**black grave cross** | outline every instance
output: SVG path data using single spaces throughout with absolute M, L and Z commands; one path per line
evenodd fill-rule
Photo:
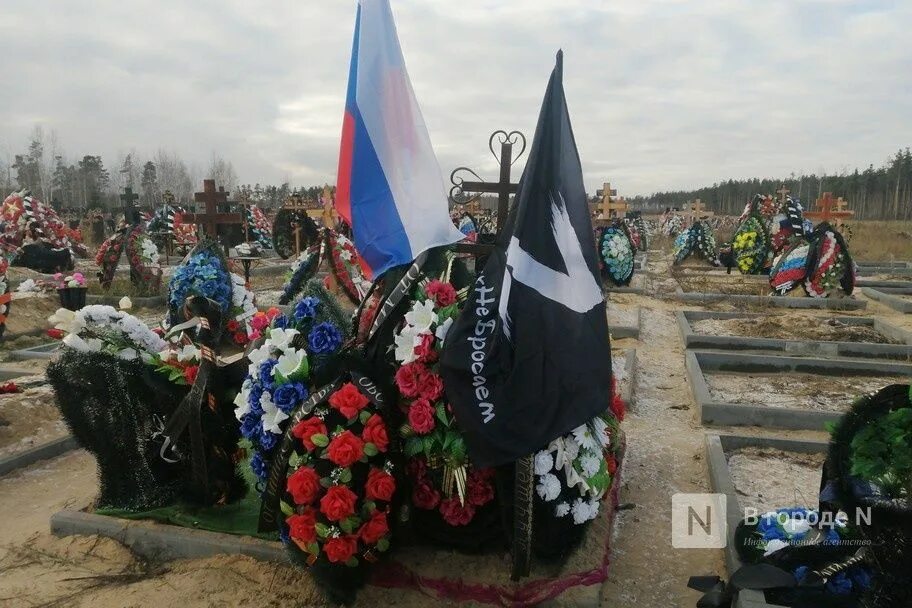
M 525 151 L 526 147 L 526 137 L 519 131 L 507 132 L 503 130 L 493 132 L 489 139 L 489 149 L 499 165 L 499 178 L 497 182 L 486 182 L 477 173 L 466 167 L 457 167 L 451 174 L 450 179 L 452 186 L 450 190 L 450 197 L 458 204 L 467 204 L 478 199 L 484 194 L 498 194 L 497 235 L 501 232 L 508 213 L 510 196 L 516 193 L 519 185 L 510 181 L 512 167 Z M 467 173 L 478 181 L 467 181 L 459 174 Z M 500 153 L 495 152 L 495 143 L 500 143 Z M 518 152 L 514 152 L 514 146 L 520 145 Z
M 195 193 L 194 202 L 202 202 L 205 206 L 205 213 L 184 214 L 182 217 L 184 221 L 202 226 L 205 233 L 214 240 L 218 240 L 218 229 L 220 225 L 243 224 L 243 219 L 240 213 L 224 213 L 219 211 L 219 207 L 227 206 L 228 193 L 222 188 L 216 189 L 214 179 L 205 179 L 203 191 Z
M 141 218 L 135 204 L 139 200 L 139 195 L 133 192 L 132 187 L 128 186 L 124 188 L 124 192 L 120 196 L 123 205 L 125 221 L 132 226 L 138 224 Z

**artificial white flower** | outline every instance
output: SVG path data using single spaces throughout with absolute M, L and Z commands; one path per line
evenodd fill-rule
M 121 298 L 118 305 L 121 310 L 128 310 L 132 308 L 132 300 L 127 296 L 123 296 L 125 297 Z
M 574 503 L 571 510 L 573 515 L 574 523 L 578 525 L 582 524 L 591 519 L 590 510 L 590 506 L 588 502 L 584 501 L 580 498 L 577 498 Z
M 773 539 L 768 542 L 765 549 L 764 556 L 768 556 L 789 546 L 788 542 L 778 539 Z
M 406 325 L 394 338 L 395 346 L 395 352 L 394 356 L 397 361 L 403 364 L 411 363 L 417 359 L 415 348 L 420 343 L 421 339 L 419 332 L 417 332 L 410 326 Z
M 295 329 L 288 329 L 274 328 L 270 330 L 268 343 L 275 349 L 286 351 L 292 348 L 291 343 L 295 336 L 301 333 Z
M 129 361 L 137 359 L 139 357 L 139 353 L 135 349 L 131 348 L 127 348 L 118 352 L 117 355 L 118 358 Z
M 595 497 L 589 500 L 588 506 L 589 508 L 590 519 L 594 519 L 598 516 L 600 505 L 600 499 Z
M 594 434 L 601 447 L 608 447 L 610 443 L 610 432 L 607 423 L 600 417 L 595 417 L 591 422 Z
M 186 344 L 176 353 L 178 362 L 185 362 L 198 360 L 200 356 L 200 350 L 192 344 Z
M 22 293 L 35 291 L 35 292 L 39 291 L 36 283 L 33 279 L 29 278 L 19 284 L 17 291 L 18 292 Z
M 534 462 L 534 471 L 536 475 L 542 476 L 550 472 L 554 467 L 554 460 L 549 452 L 544 450 L 536 454 Z
M 580 459 L 580 463 L 583 473 L 587 477 L 591 477 L 595 475 L 599 472 L 601 465 L 601 460 L 591 454 L 586 454 Z
M 416 301 L 413 306 L 411 311 L 405 314 L 405 319 L 406 323 L 411 326 L 419 333 L 429 331 L 432 325 L 438 321 L 438 317 L 434 311 L 434 303 L 430 298 L 422 302 Z
M 252 383 L 248 377 L 244 382 L 240 390 L 234 399 L 235 409 L 235 415 L 238 421 L 240 421 L 242 417 L 250 412 L 249 396 Z
M 262 362 L 270 358 L 270 347 L 268 343 L 262 345 L 258 348 L 251 351 L 248 355 L 248 359 L 250 363 L 248 367 L 248 373 L 252 376 L 256 376 L 258 373 L 259 367 Z
M 351 251 L 344 249 L 340 252 L 340 256 L 343 260 L 347 261 L 351 261 L 352 257 Z
M 280 409 L 273 403 L 269 392 L 263 392 L 260 398 L 260 405 L 263 410 L 262 423 L 264 431 L 270 432 L 276 434 L 281 434 L 282 430 L 279 426 L 280 423 L 290 417 Z
M 454 322 L 452 317 L 446 319 L 443 324 L 438 325 L 435 331 L 435 335 L 439 341 L 443 344 L 448 334 L 450 328 Z
M 56 328 L 71 333 L 73 332 L 73 328 L 76 317 L 76 313 L 64 308 L 60 308 L 47 319 Z
M 71 333 L 63 338 L 62 343 L 68 347 L 80 352 L 90 352 L 90 349 L 87 343 L 75 333 Z
M 539 482 L 536 488 L 538 494 L 544 501 L 552 501 L 559 496 L 561 488 L 560 480 L 554 475 L 549 473 L 539 477 Z
M 559 502 L 555 507 L 555 517 L 565 517 L 570 511 L 570 505 L 566 502 Z
M 574 438 L 581 448 L 592 450 L 598 450 L 600 446 L 593 433 L 591 428 L 587 424 L 583 424 L 572 431 Z
M 301 367 L 305 357 L 305 351 L 301 350 L 288 350 L 280 356 L 277 363 L 272 369 L 272 375 L 276 376 L 277 373 L 281 373 L 285 378 L 289 378 Z

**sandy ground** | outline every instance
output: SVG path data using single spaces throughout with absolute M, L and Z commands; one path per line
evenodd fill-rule
M 236 556 L 153 564 L 137 559 L 113 540 L 90 537 L 52 538 L 48 531 L 48 518 L 61 508 L 80 508 L 90 504 L 96 492 L 95 464 L 85 452 L 74 452 L 0 479 L 0 511 L 5 525 L 0 528 L 0 606 L 44 606 L 101 608 L 180 605 L 187 608 L 233 606 L 325 606 L 305 573 Z M 634 606 L 646 608 L 693 607 L 700 594 L 686 589 L 687 577 L 696 574 L 725 574 L 721 550 L 673 550 L 670 539 L 671 496 L 678 492 L 709 492 L 704 452 L 705 429 L 695 421 L 695 410 L 685 378 L 682 347 L 672 311 L 701 308 L 661 298 L 672 295 L 676 284 L 668 269 L 669 256 L 651 250 L 648 273 L 640 279 L 651 297 L 628 294 L 609 294 L 609 315 L 614 319 L 628 319 L 637 306 L 644 306 L 641 338 L 615 341 L 615 349 L 637 348 L 637 402 L 624 423 L 628 446 L 620 499 L 625 508 L 619 512 L 612 536 L 613 552 L 610 576 L 602 591 L 603 607 Z M 743 450 L 731 456 L 737 485 L 746 503 L 773 507 L 793 505 L 798 491 L 813 505 L 815 462 L 794 461 L 794 455 Z M 447 606 L 417 593 L 368 588 L 359 597 L 358 606 Z M 897 312 L 872 302 L 864 316 L 879 316 L 912 330 L 912 317 L 907 324 Z M 435 557 L 440 568 L 453 572 L 472 565 L 472 560 L 450 560 L 446 554 Z M 822 434 L 778 432 L 739 428 L 737 433 L 823 438 Z M 278 280 L 254 276 L 254 287 L 265 295 L 276 290 Z M 571 593 L 556 603 L 562 606 L 579 605 Z M 858 384 L 845 388 L 855 396 L 867 389 Z M 601 529 L 592 539 L 599 542 L 608 531 Z M 736 309 L 723 303 L 714 307 L 718 310 Z M 39 370 L 44 363 L 23 362 Z
M 863 394 L 877 390 L 889 384 L 900 383 L 909 380 L 898 376 L 828 376 L 808 374 L 760 374 L 706 373 L 705 377 L 712 397 L 716 401 L 730 403 L 759 405 L 775 408 L 797 408 L 839 412 L 847 410 L 855 399 Z
M 824 317 L 804 314 L 772 315 L 757 318 L 709 319 L 691 322 L 691 327 L 695 333 L 706 335 L 729 335 L 779 339 L 878 343 L 888 344 L 897 342 L 886 337 L 870 326 L 845 324 L 835 317 Z
M 758 509 L 761 513 L 779 508 L 799 506 L 804 507 L 816 507 L 821 478 L 821 469 L 825 456 L 821 454 L 803 454 L 772 449 L 751 447 L 735 451 L 728 456 L 728 462 L 741 507 Z
M 67 429 L 60 417 L 55 402 L 53 393 L 49 384 L 26 389 L 19 393 L 0 394 L 0 458 L 30 449 L 66 435 Z

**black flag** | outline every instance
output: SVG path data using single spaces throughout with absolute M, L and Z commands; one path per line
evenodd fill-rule
M 504 464 L 526 456 L 609 408 L 611 366 L 609 336 L 593 233 L 580 162 L 571 127 L 562 84 L 562 52 L 559 52 L 542 106 L 529 157 L 510 216 L 484 269 L 478 275 L 463 311 L 446 336 L 441 366 L 447 394 L 461 428 L 465 431 L 470 456 L 479 467 Z

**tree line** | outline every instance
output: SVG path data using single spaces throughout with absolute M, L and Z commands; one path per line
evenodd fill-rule
M 908 147 L 898 151 L 886 161 L 883 166 L 876 168 L 872 164 L 866 169 L 832 175 L 822 174 L 798 175 L 792 174 L 786 178 L 757 178 L 741 180 L 727 180 L 695 190 L 662 192 L 628 199 L 635 207 L 662 210 L 669 207 L 681 209 L 686 203 L 699 198 L 710 209 L 726 215 L 738 215 L 754 194 L 774 194 L 783 185 L 801 200 L 805 209 L 813 208 L 817 199 L 825 192 L 831 192 L 834 197 L 843 197 L 858 219 L 881 220 L 912 220 L 912 153 Z
M 307 199 L 318 200 L 324 186 L 292 187 L 288 182 L 278 185 L 241 185 L 232 163 L 214 153 L 204 173 L 197 165 L 187 163 L 174 152 L 160 149 L 148 158 L 141 157 L 135 150 L 119 154 L 110 170 L 100 155 L 67 156 L 61 148 L 56 132 L 46 132 L 39 126 L 32 131 L 27 148 L 18 154 L 6 150 L 0 161 L 0 200 L 13 191 L 28 189 L 41 200 L 59 209 L 117 209 L 122 207 L 121 194 L 128 186 L 139 196 L 139 204 L 147 209 L 162 205 L 164 192 L 170 191 L 176 204 L 187 207 L 193 205 L 193 194 L 202 189 L 202 179 L 214 179 L 217 186 L 223 187 L 235 198 L 242 195 L 266 208 L 278 208 L 292 194 L 298 194 Z

